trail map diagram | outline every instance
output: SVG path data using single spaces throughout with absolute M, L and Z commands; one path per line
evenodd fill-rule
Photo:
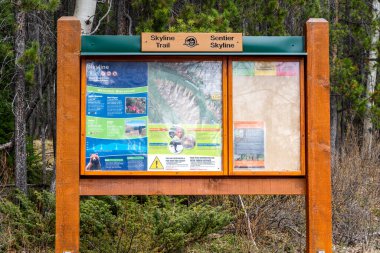
M 192 124 L 220 124 L 222 120 L 222 103 L 221 99 L 222 87 L 222 62 L 193 62 L 167 63 L 149 63 L 149 117 L 150 123 Z

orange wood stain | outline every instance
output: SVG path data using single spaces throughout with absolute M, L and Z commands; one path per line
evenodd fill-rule
M 219 176 L 210 178 L 188 177 L 150 177 L 97 178 L 83 178 L 80 182 L 80 194 L 83 195 L 230 195 L 243 194 L 247 195 L 260 194 L 280 194 L 305 195 L 305 178 L 268 178 L 238 177 L 228 178 Z
M 325 250 L 326 253 L 332 252 L 332 222 L 331 199 L 330 146 L 330 96 L 329 73 L 329 25 L 327 21 L 323 19 L 309 19 L 306 24 L 306 46 L 308 55 L 307 60 L 307 85 L 306 89 L 307 95 L 307 179 L 307 195 L 306 199 L 307 207 L 307 248 L 310 253 L 320 250 Z
M 60 253 L 66 251 L 75 253 L 79 252 L 79 173 L 80 151 L 80 49 L 80 39 L 81 29 L 79 20 L 73 17 L 63 17 L 58 20 L 57 73 L 57 146 L 56 169 L 56 245 L 55 252 Z

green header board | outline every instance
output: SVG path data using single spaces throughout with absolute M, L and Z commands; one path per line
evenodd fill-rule
M 81 55 L 85 56 L 100 55 L 238 55 L 281 55 L 285 56 L 296 55 L 301 56 L 306 55 L 304 41 L 304 36 L 243 36 L 243 52 L 225 52 L 221 53 L 217 52 L 193 52 L 189 53 L 183 52 L 155 52 L 153 53 L 141 52 L 141 36 L 122 36 L 100 35 L 94 36 L 81 36 Z

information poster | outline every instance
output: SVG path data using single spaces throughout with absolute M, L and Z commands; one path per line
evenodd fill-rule
M 261 169 L 265 168 L 265 140 L 265 128 L 263 122 L 251 122 L 248 121 L 244 122 L 234 122 L 234 169 Z
M 118 62 L 86 61 L 86 68 L 86 166 L 85 171 L 221 171 L 222 135 L 222 103 L 221 99 L 222 83 L 222 65 L 221 61 L 197 62 Z

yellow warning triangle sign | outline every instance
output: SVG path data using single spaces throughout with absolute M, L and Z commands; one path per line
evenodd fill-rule
M 164 168 L 158 157 L 156 156 L 149 169 L 164 169 Z

